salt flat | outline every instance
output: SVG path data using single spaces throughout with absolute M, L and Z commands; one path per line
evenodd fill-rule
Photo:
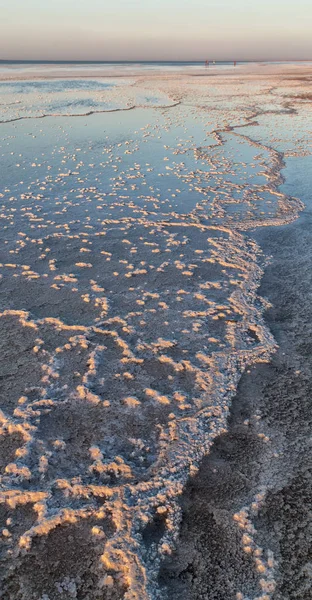
M 6 598 L 19 600 L 171 598 L 169 557 L 174 561 L 182 520 L 181 499 L 212 448 L 228 431 L 228 419 L 241 375 L 252 366 L 270 365 L 279 343 L 264 318 L 270 302 L 258 290 L 273 249 L 259 232 L 287 231 L 303 213 L 307 198 L 282 176 L 292 160 L 311 165 L 311 66 L 297 65 L 250 65 L 233 69 L 171 73 L 109 73 L 101 77 L 91 70 L 65 78 L 63 73 L 27 75 L 0 82 L 1 160 L 0 318 L 1 368 L 1 516 L 2 588 Z M 231 516 L 237 552 L 247 553 L 250 564 L 242 581 L 233 579 L 229 596 L 211 596 L 238 600 L 280 598 L 281 570 L 275 548 L 266 548 L 254 522 L 276 479 L 255 484 L 247 504 L 236 507 Z M 274 441 L 259 428 L 256 438 L 274 449 Z M 183 584 L 178 591 L 201 599 L 203 591 L 188 592 Z

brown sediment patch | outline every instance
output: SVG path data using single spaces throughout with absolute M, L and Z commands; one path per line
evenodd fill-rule
M 303 93 L 299 94 L 289 95 L 285 96 L 285 97 L 290 99 L 295 102 L 298 100 L 312 101 L 312 93 L 306 92 L 308 93 Z

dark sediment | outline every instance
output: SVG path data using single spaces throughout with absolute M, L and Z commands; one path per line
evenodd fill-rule
M 259 292 L 273 304 L 264 316 L 279 345 L 279 349 L 269 364 L 258 364 L 243 375 L 231 410 L 228 433 L 217 439 L 210 454 L 203 460 L 197 475 L 190 480 L 182 497 L 183 518 L 176 552 L 164 564 L 159 578 L 165 598 L 192 600 L 235 600 L 239 598 L 262 598 L 276 600 L 309 600 L 312 596 L 312 450 L 311 437 L 312 415 L 311 377 L 312 369 L 312 213 L 306 209 L 298 221 L 285 227 L 260 229 L 254 235 L 267 254 L 272 254 L 272 261 L 266 270 Z M 242 534 L 232 518 L 235 513 L 251 503 L 259 490 L 266 490 L 265 500 L 253 524 L 257 531 L 256 538 L 264 556 L 269 548 L 273 552 L 276 563 L 274 577 L 276 584 L 275 591 L 266 596 L 259 583 L 260 579 L 251 556 L 243 551 Z

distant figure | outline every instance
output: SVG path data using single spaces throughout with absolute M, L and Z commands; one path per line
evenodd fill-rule
M 234 63 L 234 67 L 236 67 L 237 62 L 235 60 Z
M 205 66 L 208 67 L 209 67 L 209 62 L 207 59 L 205 62 Z

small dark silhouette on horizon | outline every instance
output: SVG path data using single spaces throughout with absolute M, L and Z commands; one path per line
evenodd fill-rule
M 206 60 L 205 63 L 205 67 L 209 67 L 210 63 L 210 61 Z M 237 63 L 236 59 L 234 62 L 233 60 L 233 64 L 235 68 L 237 64 Z M 216 61 L 213 61 L 213 64 L 216 64 Z

